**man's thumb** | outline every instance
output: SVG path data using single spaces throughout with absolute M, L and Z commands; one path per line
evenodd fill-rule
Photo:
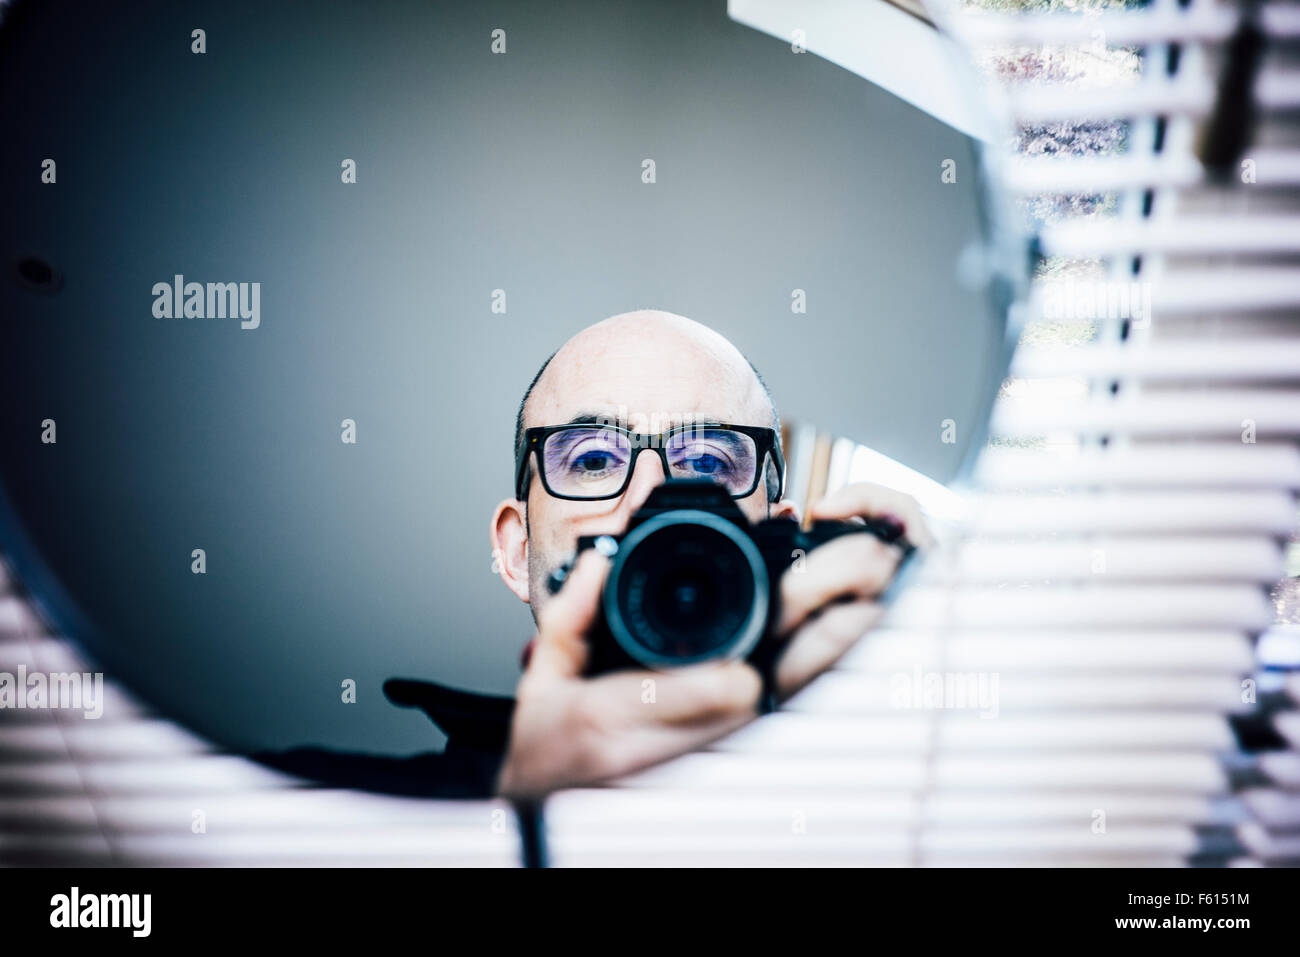
M 539 614 L 539 633 L 534 641 L 528 673 L 547 673 L 564 677 L 577 677 L 584 671 L 587 658 L 587 633 L 594 624 L 601 590 L 609 568 L 609 560 L 594 549 L 587 549 L 579 558 L 560 591 L 549 599 Z

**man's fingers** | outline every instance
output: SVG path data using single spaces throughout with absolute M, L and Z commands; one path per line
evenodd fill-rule
M 761 684 L 756 670 L 740 661 L 689 666 L 662 673 L 645 671 L 615 673 L 583 683 L 580 727 L 585 731 L 584 773 L 597 780 L 632 772 L 701 747 L 737 729 L 756 717 L 756 705 Z
M 561 677 L 578 677 L 585 667 L 588 652 L 586 635 L 594 622 L 600 594 L 608 570 L 609 560 L 594 549 L 587 549 L 579 558 L 560 591 L 550 598 L 539 614 L 539 630 L 527 669 L 530 675 L 547 675 Z
M 690 724 L 678 724 L 651 722 L 626 729 L 617 746 L 605 755 L 604 778 L 626 775 L 692 751 L 696 751 L 737 730 L 755 717 L 752 706 L 748 713 L 734 714 Z
M 895 489 L 872 483 L 861 482 L 844 486 L 817 502 L 808 512 L 813 519 L 847 519 L 859 516 L 872 517 L 891 515 L 903 522 L 907 539 L 918 548 L 928 548 L 935 543 L 919 505 L 913 497 Z
M 678 726 L 710 723 L 735 717 L 754 717 L 762 681 L 755 669 L 739 661 L 697 664 L 663 672 L 637 672 L 627 676 L 635 681 L 637 698 L 641 713 L 652 723 Z
M 754 717 L 760 681 L 754 669 L 738 661 L 692 666 L 668 672 L 621 671 L 582 681 L 539 684 L 531 672 L 520 681 L 518 703 L 513 721 L 510 748 L 498 782 L 499 791 L 510 796 L 538 796 L 562 787 L 588 785 L 637 770 L 698 748 L 740 727 Z
M 878 596 L 891 581 L 901 557 L 901 551 L 895 546 L 886 544 L 870 534 L 863 533 L 842 536 L 823 545 L 809 553 L 801 567 L 791 565 L 780 578 L 781 612 L 777 627 L 777 634 L 787 634 L 828 603 L 844 597 L 868 599 Z
M 806 624 L 794 635 L 779 662 L 777 673 L 777 686 L 782 699 L 787 698 L 802 689 L 807 683 L 830 667 L 862 637 L 878 620 L 884 610 L 878 603 L 862 600 L 830 606 Z

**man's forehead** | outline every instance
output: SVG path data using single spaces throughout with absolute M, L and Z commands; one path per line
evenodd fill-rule
M 606 421 L 654 419 L 663 429 L 704 420 L 758 425 L 770 423 L 771 409 L 767 396 L 748 362 L 732 347 L 720 350 L 715 343 L 670 334 L 639 339 L 605 336 L 576 337 L 553 357 L 539 380 L 525 410 L 525 425 L 551 425 L 600 416 Z
M 644 383 L 610 383 L 598 392 L 582 388 L 545 388 L 542 382 L 529 400 L 525 416 L 526 426 L 569 424 L 614 424 L 642 431 L 645 422 L 655 423 L 656 431 L 692 424 L 723 423 L 765 425 L 770 423 L 772 412 L 761 386 L 735 380 L 728 382 L 714 381 L 709 388 L 699 390 L 646 387 Z

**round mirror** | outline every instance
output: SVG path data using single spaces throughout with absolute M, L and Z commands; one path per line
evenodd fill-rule
M 150 704 L 230 750 L 268 758 L 306 746 L 321 760 L 294 769 L 363 786 L 407 789 L 406 758 L 434 753 L 467 715 L 506 714 L 534 622 L 501 580 L 487 533 L 495 506 L 514 492 L 516 412 L 540 365 L 577 331 L 611 315 L 649 308 L 686 316 L 727 337 L 761 373 L 785 427 L 790 494 L 814 453 L 793 449 L 800 428 L 813 426 L 942 485 L 961 478 L 1006 367 L 1008 301 L 1017 276 L 986 253 L 996 215 L 982 181 L 980 129 L 960 76 L 931 26 L 884 4 L 874 61 L 829 28 L 794 29 L 750 3 L 378 5 L 318 4 L 306 9 L 232 1 L 194 13 L 168 1 L 74 6 L 16 3 L 6 8 L 0 55 L 4 281 L 0 283 L 0 547 L 48 621 Z

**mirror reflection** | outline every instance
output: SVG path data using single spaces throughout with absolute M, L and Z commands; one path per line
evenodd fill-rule
M 236 2 L 209 12 L 198 51 L 190 15 L 162 2 L 60 14 L 33 7 L 9 24 L 0 109 L 14 141 L 3 157 L 9 280 L 1 286 L 0 543 L 51 627 L 74 639 L 146 702 L 233 751 L 320 781 L 407 793 L 532 795 L 625 772 L 701 746 L 787 701 L 872 627 L 905 566 L 926 552 L 932 521 L 979 439 L 1005 363 L 1005 302 L 970 263 L 991 222 L 978 142 L 957 103 L 932 97 L 951 77 L 858 74 L 713 3 L 567 6 L 561 12 L 519 2 L 359 13 L 341 3 L 293 12 Z M 910 18 L 898 42 L 939 55 L 932 29 Z M 57 180 L 42 182 L 41 158 L 55 158 Z

